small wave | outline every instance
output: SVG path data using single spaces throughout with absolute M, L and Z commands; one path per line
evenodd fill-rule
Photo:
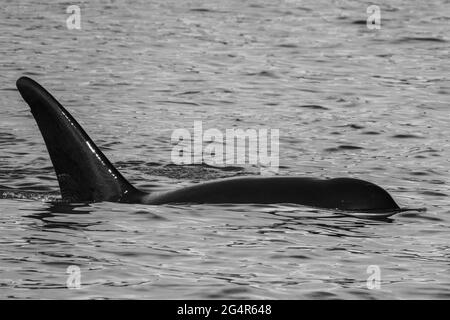
M 270 71 L 261 71 L 259 72 L 251 73 L 247 73 L 244 75 L 251 76 L 258 76 L 274 78 L 278 78 L 278 76 L 274 73 Z
M 182 92 L 175 95 L 185 95 L 198 94 L 202 92 L 200 91 L 184 91 L 186 92 Z
M 312 105 L 300 105 L 295 107 L 304 108 L 318 110 L 329 110 L 329 108 L 323 106 L 311 104 Z
M 338 127 L 347 127 L 358 130 L 359 129 L 361 129 L 366 128 L 364 126 L 356 124 L 348 124 L 344 125 L 336 126 Z
M 424 195 L 437 196 L 442 197 L 446 197 L 449 195 L 440 192 L 432 191 L 421 191 L 423 192 L 419 192 Z
M 315 291 L 317 292 L 313 292 L 306 294 L 307 298 L 312 299 L 330 299 L 334 298 L 336 299 L 339 297 L 335 293 L 323 291 Z
M 170 220 L 162 216 L 152 212 L 145 210 L 138 210 L 134 212 L 134 214 L 141 215 L 145 215 L 146 217 L 147 218 L 153 220 L 165 221 L 169 221 Z
M 22 142 L 26 141 L 24 139 L 20 139 L 18 138 L 13 134 L 5 132 L 0 132 L 0 145 L 14 145 L 18 142 Z
M 444 39 L 436 37 L 403 37 L 393 41 L 393 43 L 405 43 L 424 42 L 433 42 L 444 43 L 448 41 Z
M 291 43 L 285 43 L 283 44 L 279 44 L 278 47 L 285 48 L 298 48 L 298 45 Z
M 325 151 L 329 152 L 333 152 L 349 150 L 360 150 L 365 148 L 357 146 L 349 145 L 340 145 L 340 146 L 333 148 L 326 148 Z
M 422 137 L 417 135 L 411 134 L 396 134 L 398 135 L 393 135 L 392 138 L 406 139 L 411 138 L 417 138 L 415 139 L 419 138 L 420 139 L 424 137 Z
M 192 12 L 217 12 L 217 11 L 205 8 L 193 8 L 188 11 Z
M 393 56 L 394 55 L 390 53 L 387 53 L 383 54 L 378 54 L 375 56 L 382 58 L 389 58 Z
M 367 20 L 355 20 L 351 22 L 352 24 L 359 25 L 367 25 Z
M 413 172 L 410 172 L 410 175 L 419 176 L 426 176 L 430 175 L 429 173 L 421 171 L 417 171 Z
M 185 101 L 177 101 L 169 100 L 163 101 L 159 100 L 161 101 L 155 101 L 158 103 L 169 104 L 173 104 L 186 105 L 201 106 L 197 103 Z

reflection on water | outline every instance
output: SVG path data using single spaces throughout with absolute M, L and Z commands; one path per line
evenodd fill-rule
M 23 0 L 1 5 L 0 144 L 0 298 L 322 298 L 327 299 L 450 298 L 449 201 L 448 97 L 450 90 L 448 59 L 449 29 L 446 1 L 411 2 L 399 0 L 379 3 L 382 16 L 381 30 L 375 31 L 365 28 L 366 6 L 353 1 L 260 1 L 256 3 L 237 1 L 180 2 L 176 1 L 106 1 L 82 4 L 82 30 L 66 30 L 66 2 L 50 3 Z M 106 203 L 72 205 L 58 202 L 58 185 L 42 139 L 26 105 L 13 85 L 20 75 L 29 75 L 45 85 L 71 112 L 128 179 L 144 190 L 165 190 L 198 181 L 240 175 L 259 174 L 258 167 L 236 165 L 224 169 L 204 165 L 174 166 L 170 160 L 172 130 L 192 127 L 194 121 L 202 120 L 204 128 L 280 128 L 280 174 L 323 177 L 351 176 L 372 181 L 386 188 L 402 207 L 427 208 L 426 212 L 410 211 L 381 219 L 362 219 L 330 211 L 299 206 L 280 205 L 152 206 Z M 67 267 L 80 266 L 82 287 L 78 290 L 66 289 Z M 373 264 L 381 269 L 381 289 L 367 289 L 368 268 Z

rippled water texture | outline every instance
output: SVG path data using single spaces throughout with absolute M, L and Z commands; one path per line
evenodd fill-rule
M 0 298 L 354 298 L 359 299 L 450 298 L 449 183 L 450 1 L 381 1 L 381 30 L 370 30 L 365 26 L 367 4 L 357 1 L 128 1 L 81 1 L 81 30 L 66 29 L 67 7 L 71 2 L 5 1 L 0 7 L 0 214 Z M 204 128 L 280 128 L 280 175 L 328 177 L 349 176 L 369 180 L 386 188 L 403 207 L 427 207 L 427 212 L 408 212 L 383 220 L 360 219 L 300 206 L 265 205 L 213 206 L 155 206 L 102 203 L 76 206 L 50 203 L 58 196 L 58 185 L 40 133 L 26 105 L 15 88 L 16 78 L 25 74 L 42 83 L 66 106 L 128 179 L 143 189 L 162 190 L 208 179 L 260 172 L 251 165 L 228 168 L 172 165 L 170 157 L 172 131 L 178 128 L 192 129 L 194 120 L 202 120 Z M 81 290 L 67 289 L 67 266 L 78 265 L 81 271 Z M 380 267 L 381 288 L 369 290 L 366 284 L 371 264 Z

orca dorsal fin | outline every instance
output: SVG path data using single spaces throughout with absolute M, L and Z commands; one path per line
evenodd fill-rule
M 60 187 L 62 200 L 72 202 L 89 202 L 98 201 L 131 202 L 140 192 L 130 184 L 110 162 L 71 115 L 52 95 L 35 81 L 27 77 L 22 77 L 17 80 L 16 85 L 22 97 L 28 104 L 41 132 L 48 150 Z

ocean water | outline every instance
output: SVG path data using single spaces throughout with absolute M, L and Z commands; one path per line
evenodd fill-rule
M 357 1 L 230 1 L 109 1 L 78 1 L 81 11 L 81 29 L 68 30 L 66 23 L 68 2 L 4 1 L 0 9 L 0 298 L 51 298 L 249 299 L 450 299 L 449 176 L 450 98 L 450 2 L 445 0 L 427 1 L 378 1 L 381 18 L 380 30 L 366 27 L 368 3 Z M 207 165 L 174 165 L 171 160 L 171 133 L 178 128 L 192 129 L 195 121 L 202 121 L 204 128 L 267 128 L 280 130 L 280 176 L 357 177 L 382 185 L 402 207 L 427 208 L 376 220 L 344 216 L 332 211 L 289 205 L 168 205 L 158 206 L 110 203 L 78 204 L 57 204 L 58 185 L 42 138 L 28 108 L 15 87 L 15 81 L 24 74 L 42 83 L 75 117 L 114 164 L 133 183 L 145 190 L 164 190 L 214 178 L 260 174 L 257 166 L 212 167 Z M 81 287 L 72 290 L 70 267 L 79 270 Z M 367 286 L 374 270 L 379 271 L 379 286 Z

